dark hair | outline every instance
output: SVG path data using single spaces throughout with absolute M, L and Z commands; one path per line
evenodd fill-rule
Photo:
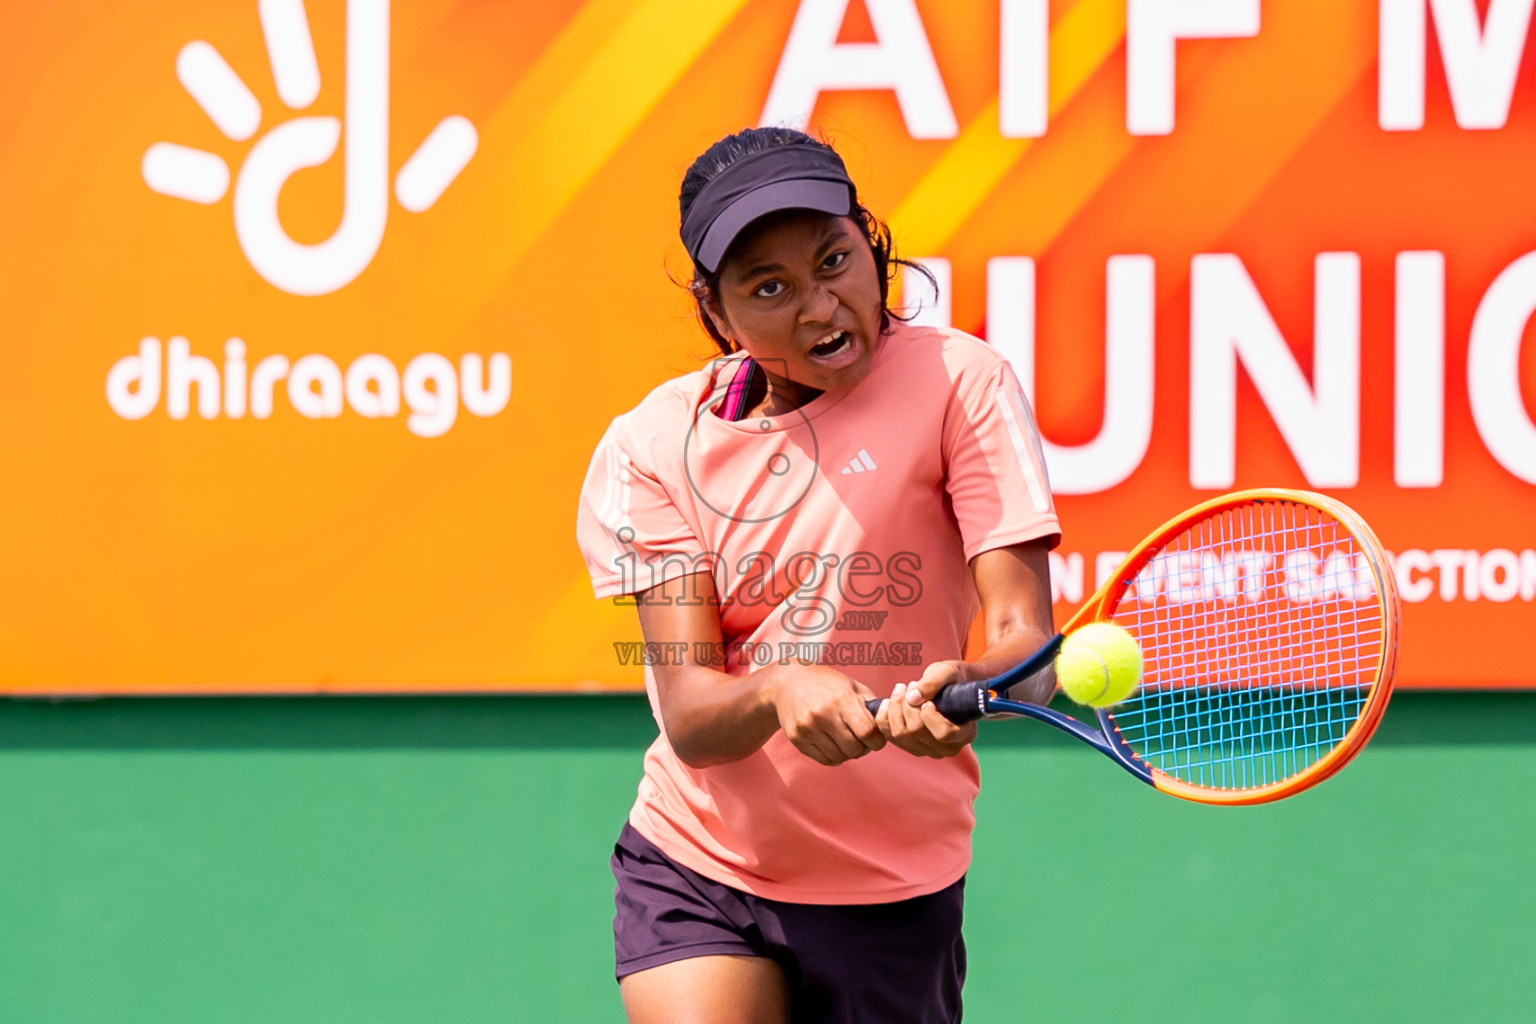
M 782 146 L 809 146 L 831 151 L 834 147 L 801 131 L 782 127 L 747 128 L 718 140 L 694 161 L 683 177 L 679 196 L 680 222 L 685 221 L 695 200 L 707 184 L 741 158 Z M 889 288 L 898 267 L 910 268 L 925 276 L 936 291 L 938 283 L 926 268 L 897 256 L 889 227 L 858 201 L 855 194 L 852 217 L 859 226 L 874 255 L 881 297 L 881 330 L 888 330 L 893 319 L 904 320 L 909 318 L 893 312 L 888 305 Z M 695 299 L 697 316 L 702 326 L 723 354 L 730 355 L 737 347 L 720 333 L 707 313 L 706 303 L 718 300 L 719 272 L 709 273 L 696 263 L 689 289 Z

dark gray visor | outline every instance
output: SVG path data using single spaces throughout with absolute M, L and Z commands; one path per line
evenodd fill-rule
M 853 210 L 854 188 L 839 157 L 832 151 L 807 145 L 781 146 L 738 159 L 705 186 L 696 197 L 682 228 L 682 239 L 693 260 L 708 273 L 715 273 L 732 242 L 756 219 L 782 210 L 809 209 L 836 216 L 848 216 Z

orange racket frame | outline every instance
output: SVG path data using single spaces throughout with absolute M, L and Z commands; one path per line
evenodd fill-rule
M 1294 795 L 1332 776 L 1363 748 L 1375 731 L 1389 702 L 1398 651 L 1400 608 L 1395 579 L 1382 546 L 1362 518 L 1342 502 L 1318 493 L 1280 488 L 1260 488 L 1229 493 L 1198 504 L 1168 520 L 1133 549 L 1103 586 L 1075 613 L 1051 641 L 1025 663 L 991 680 L 949 686 L 935 700 L 936 707 L 956 722 L 995 714 L 1015 714 L 1040 719 L 1080 738 L 1120 763 L 1123 768 L 1167 794 L 1207 804 L 1239 805 L 1263 803 Z M 1053 659 L 1064 637 L 1092 621 L 1111 621 L 1140 572 L 1172 542 L 1199 524 L 1229 510 L 1277 502 L 1314 509 L 1332 518 L 1352 535 L 1369 568 L 1380 609 L 1379 650 L 1374 672 L 1358 713 L 1345 732 L 1321 757 L 1285 778 L 1249 787 L 1219 788 L 1184 781 L 1152 765 L 1135 752 L 1115 722 L 1115 708 L 1098 709 L 1098 729 L 1053 709 L 1012 701 L 1003 696 L 1011 686 L 1040 670 Z
M 1060 632 L 1065 635 L 1091 621 L 1112 620 L 1128 584 L 1170 539 L 1186 531 L 1194 523 L 1231 508 L 1258 502 L 1282 502 L 1316 508 L 1338 520 L 1355 536 L 1370 567 L 1382 608 L 1380 641 L 1382 656 L 1361 712 L 1340 743 L 1312 765 L 1293 776 L 1269 785 L 1245 790 L 1215 790 L 1186 783 L 1154 768 L 1151 783 L 1162 792 L 1203 803 L 1238 805 L 1262 803 L 1293 795 L 1329 778 L 1351 760 L 1372 737 L 1389 703 L 1398 654 L 1401 613 L 1395 578 L 1382 545 L 1364 519 L 1342 502 L 1316 492 L 1278 488 L 1260 488 L 1229 493 L 1191 507 L 1163 524 L 1128 554 L 1109 581 L 1078 610 Z

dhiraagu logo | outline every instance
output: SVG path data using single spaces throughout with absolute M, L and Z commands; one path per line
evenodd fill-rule
M 382 243 L 391 203 L 388 159 L 390 10 L 388 0 L 346 0 L 344 118 L 295 115 L 262 131 L 264 111 L 249 86 L 210 42 L 192 41 L 182 46 L 174 66 L 178 80 L 220 133 L 236 143 L 255 138 L 233 178 L 233 228 L 246 259 L 265 282 L 293 296 L 324 296 L 346 287 L 368 267 Z M 163 390 L 168 417 L 184 420 L 195 405 L 200 418 L 266 418 L 274 414 L 276 389 L 283 383 L 292 410 L 308 418 L 332 418 L 347 408 L 364 417 L 394 417 L 408 405 L 407 427 L 418 436 L 437 437 L 454 425 L 460 402 L 472 415 L 491 416 L 503 411 L 510 396 L 511 365 L 507 354 L 464 354 L 457 365 L 437 352 L 416 356 L 400 371 L 385 355 L 364 354 L 345 369 L 323 354 L 248 358 L 245 341 L 232 337 L 224 343 L 222 371 L 209 357 L 193 353 L 188 339 L 145 337 L 137 353 L 118 360 L 106 376 L 108 405 L 123 419 L 139 420 L 157 409 Z M 289 110 L 304 111 L 319 97 L 321 80 L 304 0 L 258 0 L 257 11 L 277 96 Z M 461 115 L 444 116 L 393 176 L 394 201 L 411 214 L 429 211 L 472 159 L 479 143 L 475 126 Z M 140 164 L 143 181 L 159 195 L 212 206 L 230 193 L 231 168 L 219 154 L 174 142 L 160 141 L 149 146 Z M 289 237 L 278 217 L 278 200 L 284 186 L 297 171 L 327 163 L 340 148 L 343 161 L 343 214 L 332 236 L 313 245 Z
M 235 180 L 233 205 L 235 233 L 254 270 L 275 287 L 296 295 L 324 295 L 348 285 L 369 265 L 382 240 L 388 214 L 389 0 L 348 0 L 346 34 L 345 124 L 330 116 L 294 117 L 271 128 L 250 148 Z M 246 141 L 259 131 L 264 113 L 254 94 L 212 45 L 198 40 L 184 45 L 175 64 L 178 79 L 220 132 L 233 141 Z M 291 110 L 304 110 L 316 100 L 322 87 L 303 0 L 260 0 L 258 8 L 277 94 Z M 473 157 L 479 140 L 474 126 L 462 116 L 448 116 L 439 123 L 402 166 L 395 179 L 395 198 L 405 210 L 419 213 L 430 208 Z M 327 162 L 344 136 L 344 204 L 341 222 L 331 237 L 314 245 L 292 241 L 279 221 L 277 203 L 284 184 L 295 172 Z M 223 160 L 212 152 L 160 141 L 146 151 L 141 168 L 147 186 L 164 195 L 209 205 L 220 201 L 228 191 L 231 172 Z

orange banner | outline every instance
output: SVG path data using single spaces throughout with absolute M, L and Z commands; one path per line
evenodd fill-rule
M 595 600 L 573 539 L 576 493 L 607 421 L 712 351 L 691 317 L 675 204 L 682 170 L 713 139 L 750 123 L 806 123 L 839 146 L 870 208 L 890 220 L 901 252 L 936 271 L 940 294 L 904 297 L 920 318 L 972 330 L 1006 352 L 1034 398 L 1065 535 L 1052 567 L 1060 621 L 1140 536 L 1180 508 L 1232 487 L 1275 485 L 1329 491 L 1362 512 L 1391 550 L 1406 609 L 1400 682 L 1425 686 L 1536 686 L 1522 642 L 1536 620 L 1536 270 L 1536 70 L 1524 5 L 1465 0 L 1016 0 L 962 5 L 925 0 L 249 0 L 225 4 L 134 0 L 81 5 L 9 4 L 0 15 L 0 469 L 8 487 L 1 509 L 0 690 L 11 694 L 551 690 L 636 687 L 645 655 L 632 608 Z

